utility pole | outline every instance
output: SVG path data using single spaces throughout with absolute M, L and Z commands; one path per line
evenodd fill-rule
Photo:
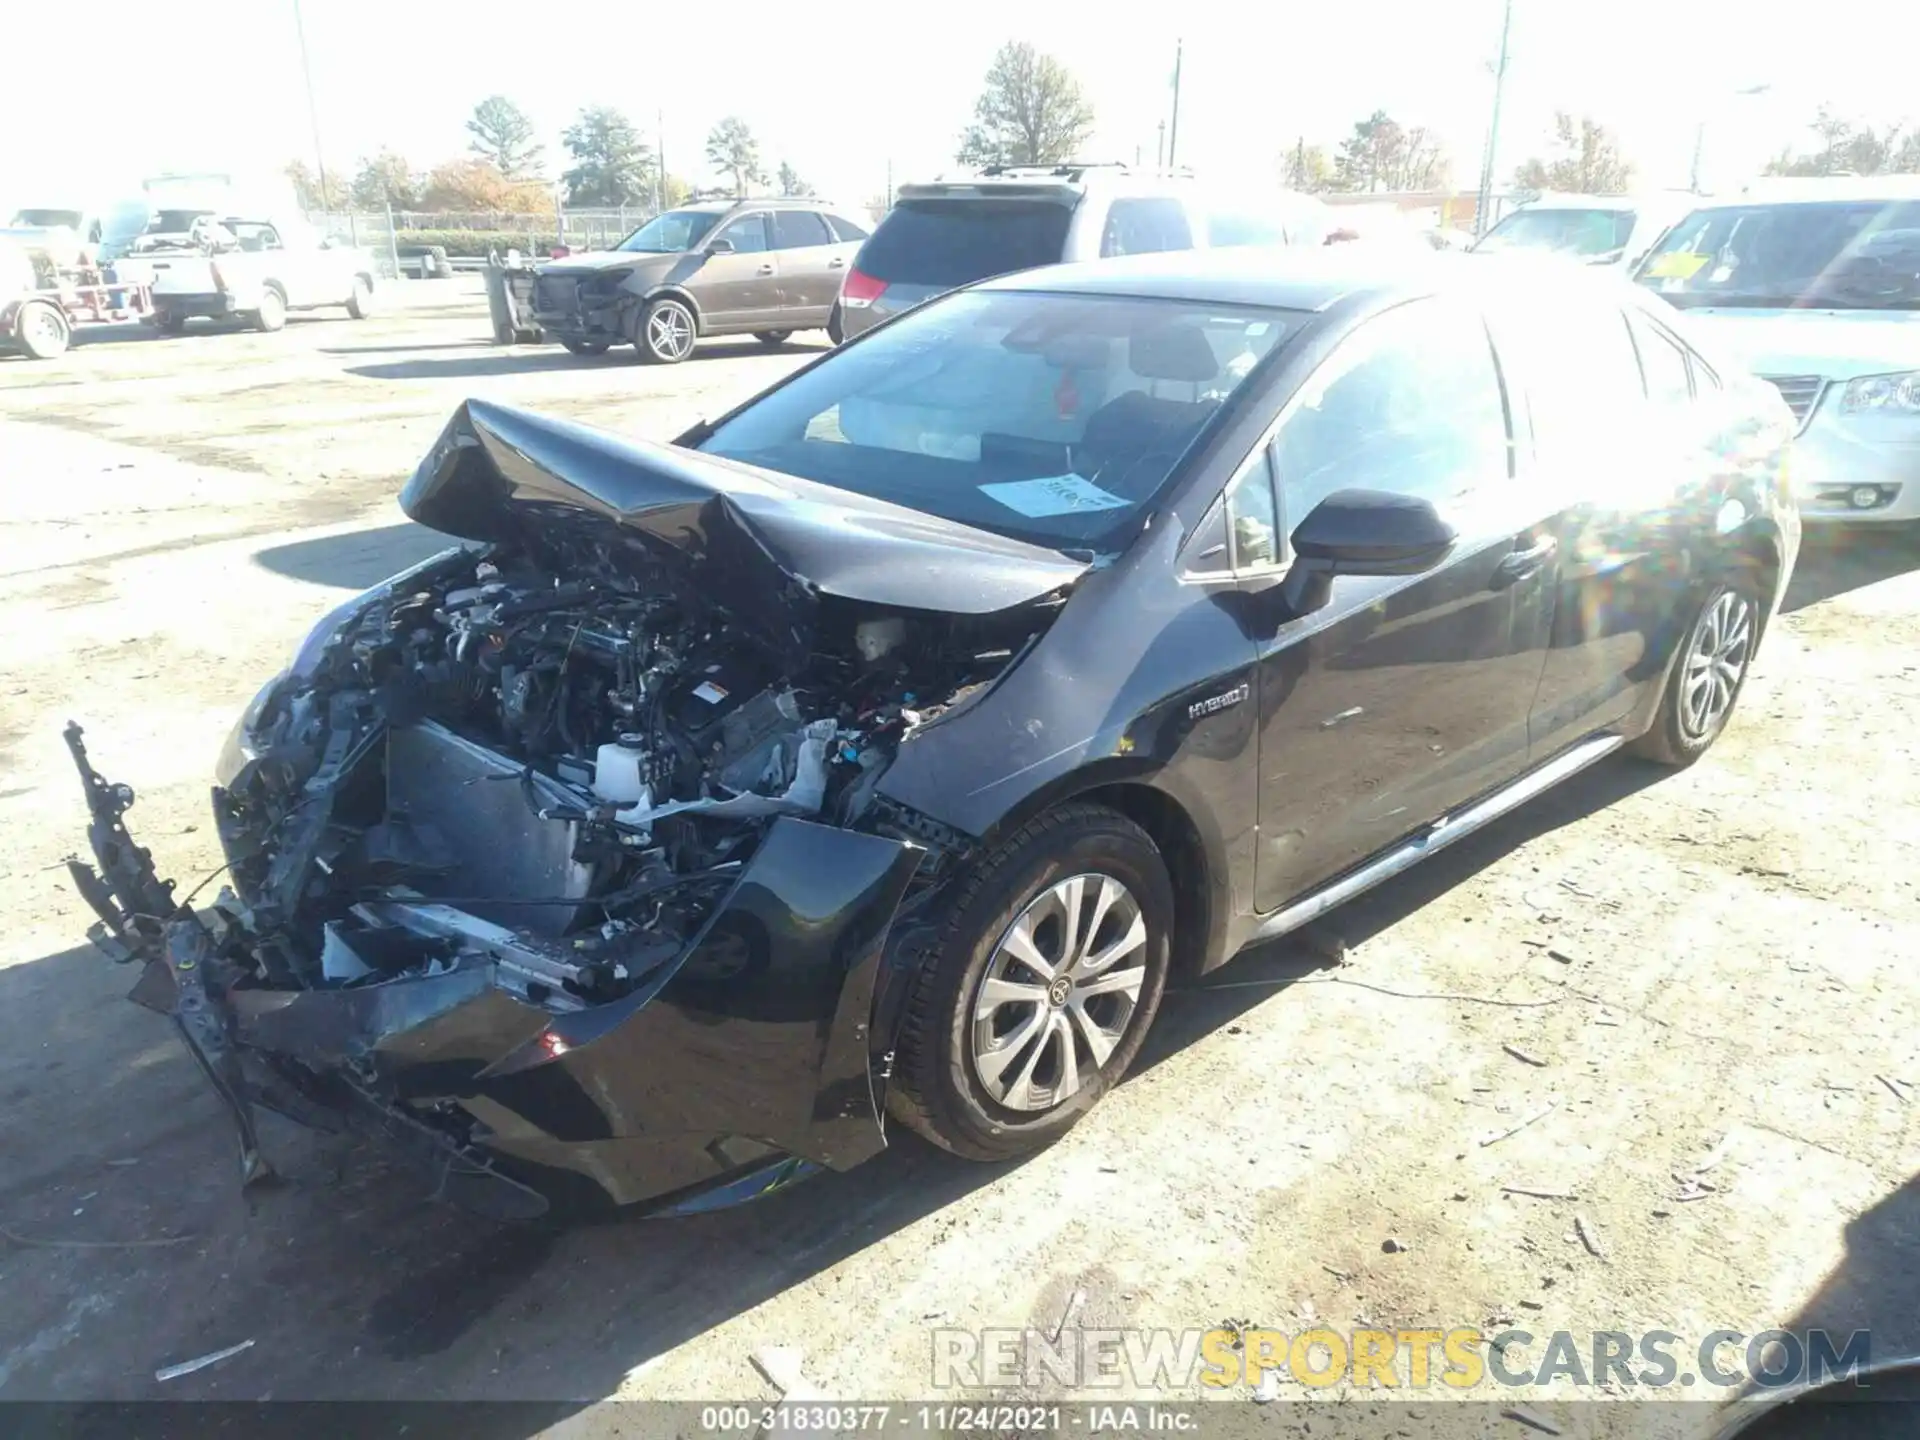
M 887 159 L 886 166 L 886 188 L 885 193 L 887 209 L 890 211 L 893 206 L 894 196 L 893 168 L 891 158 Z
M 1183 40 L 1176 39 L 1176 59 L 1172 83 L 1173 90 L 1171 124 L 1167 147 L 1166 168 L 1172 170 L 1177 162 L 1177 147 L 1183 47 Z
M 1489 226 L 1504 80 L 1509 60 L 1509 45 L 1513 0 L 1505 0 L 1499 57 L 1495 69 L 1495 81 L 1492 111 L 1476 207 L 1475 234 L 1483 234 Z
M 329 212 L 332 208 L 330 189 L 321 141 L 315 96 L 299 0 L 291 0 L 300 55 L 320 187 L 324 206 Z
M 1163 172 L 1166 168 L 1166 122 L 1163 118 L 1158 125 L 1158 138 L 1156 154 L 1156 172 Z
M 656 214 L 665 213 L 666 184 L 666 160 L 664 148 L 664 121 L 663 110 L 656 110 L 656 173 L 655 192 Z

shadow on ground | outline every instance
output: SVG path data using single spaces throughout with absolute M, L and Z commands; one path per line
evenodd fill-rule
M 444 534 L 410 522 L 277 545 L 255 553 L 254 562 L 275 573 L 312 584 L 358 591 L 367 589 L 453 545 L 455 541 Z
M 494 1406 L 483 1425 L 462 1406 L 410 1434 L 528 1435 L 618 1389 L 632 1369 L 935 1214 L 981 1185 L 1018 1184 L 1017 1167 L 965 1163 L 895 1129 L 891 1148 L 871 1162 L 734 1210 L 668 1221 L 619 1221 L 567 1231 L 499 1227 L 425 1202 L 426 1184 L 358 1144 L 270 1122 L 264 1142 L 284 1180 L 273 1189 L 236 1190 L 234 1147 L 220 1110 L 162 1020 L 119 999 L 133 977 L 82 946 L 0 971 L 0 1150 L 12 1157 L 0 1185 L 8 1305 L 0 1313 L 0 1378 L 10 1396 L 68 1400 L 334 1398 L 559 1401 L 558 1405 Z M 1392 925 L 1519 844 L 1622 799 L 1664 773 L 1629 761 L 1599 766 L 1330 917 L 1349 946 Z M 1170 992 L 1141 1063 L 1157 1065 L 1325 964 L 1295 940 L 1255 949 L 1205 980 Z M 254 1346 L 234 1359 L 162 1386 L 154 1368 L 252 1339 Z
M 1790 612 L 1920 568 L 1920 526 L 1822 526 L 1808 528 L 1782 608 Z
M 573 354 L 556 345 L 501 347 L 492 355 L 374 363 L 346 367 L 346 373 L 377 379 L 476 379 L 509 375 L 638 364 L 638 357 L 630 345 L 620 345 L 599 356 Z M 699 345 L 683 364 L 739 358 L 745 355 L 795 354 L 828 348 L 824 340 L 817 346 L 789 341 L 776 346 L 764 346 L 747 336 L 737 340 L 725 339 Z

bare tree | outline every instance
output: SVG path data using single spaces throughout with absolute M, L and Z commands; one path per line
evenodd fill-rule
M 733 177 L 735 198 L 744 198 L 752 185 L 762 182 L 766 177 L 761 164 L 757 142 L 743 120 L 730 115 L 720 121 L 710 133 L 706 143 L 706 158 L 713 169 Z
M 472 137 L 468 149 L 490 163 L 508 180 L 538 177 L 542 170 L 542 146 L 536 141 L 534 124 L 517 105 L 505 96 L 496 94 L 485 98 L 475 106 L 466 128 Z
M 1352 135 L 1342 142 L 1334 161 L 1330 188 L 1350 192 L 1434 190 L 1445 182 L 1448 165 L 1440 144 L 1425 127 L 1406 128 L 1379 109 L 1365 119 L 1356 123 Z
M 1810 127 L 1819 142 L 1816 148 L 1807 152 L 1784 151 L 1765 167 L 1768 174 L 1795 176 L 1824 176 L 1842 174 L 1920 173 L 1920 131 L 1907 132 L 1897 125 L 1878 130 L 1838 115 L 1823 105 Z
M 1039 52 L 1028 42 L 1009 42 L 1000 48 L 988 70 L 972 124 L 964 131 L 956 157 L 963 164 L 982 166 L 997 164 L 1054 164 L 1073 158 L 1093 129 L 1094 113 L 1072 73 L 1056 58 Z
M 804 180 L 790 162 L 782 161 L 777 169 L 777 183 L 780 195 L 787 197 L 813 197 L 816 193 L 813 186 Z
M 1524 189 L 1593 194 L 1624 193 L 1630 186 L 1634 167 L 1623 158 L 1613 131 L 1589 115 L 1576 119 L 1567 112 L 1556 112 L 1551 158 L 1532 157 L 1520 165 L 1515 172 L 1514 183 Z
M 1332 189 L 1334 182 L 1334 167 L 1323 146 L 1309 145 L 1302 139 L 1283 157 L 1282 178 L 1284 186 L 1295 191 L 1320 192 Z

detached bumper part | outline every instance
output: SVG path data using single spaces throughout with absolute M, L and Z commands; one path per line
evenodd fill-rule
M 231 920 L 176 906 L 118 820 L 132 794 L 101 780 L 89 766 L 75 726 L 67 734 L 94 809 L 93 846 L 101 873 L 74 862 L 82 890 L 101 915 L 101 939 L 148 964 L 134 998 L 170 1011 L 190 1050 L 234 1117 L 248 1177 L 264 1173 L 251 1123 L 256 1103 L 307 1121 L 336 1121 L 427 1161 L 441 1198 L 502 1219 L 630 1205 L 679 1214 L 766 1193 L 817 1167 L 848 1168 L 885 1148 L 868 1049 L 875 986 L 887 931 L 923 851 L 908 843 L 790 818 L 778 818 L 696 940 L 631 994 L 608 1003 L 561 1012 L 534 1004 L 494 982 L 495 963 L 461 963 L 440 972 L 303 990 L 236 986 L 220 954 Z

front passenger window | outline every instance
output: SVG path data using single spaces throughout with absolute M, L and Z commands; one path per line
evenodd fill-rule
M 1346 340 L 1302 385 L 1275 437 L 1274 452 L 1287 524 L 1294 527 L 1327 496 L 1342 489 L 1367 489 L 1426 499 L 1443 508 L 1477 489 L 1504 482 L 1511 474 L 1511 450 L 1505 397 L 1485 326 L 1473 310 L 1432 299 L 1405 304 L 1371 321 Z
M 741 218 L 727 225 L 715 238 L 730 241 L 736 253 L 759 253 L 769 249 L 766 223 L 763 215 L 756 214 Z

